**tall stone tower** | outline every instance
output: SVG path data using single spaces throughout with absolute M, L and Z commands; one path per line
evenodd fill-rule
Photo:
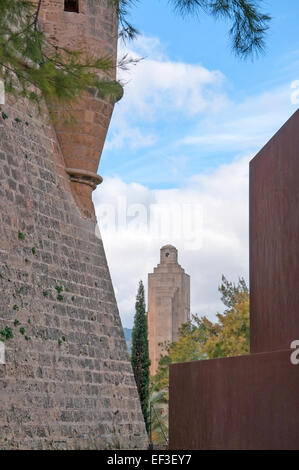
M 94 90 L 84 93 L 68 111 L 73 119 L 71 127 L 63 117 L 65 110 L 63 106 L 56 106 L 54 110 L 56 117 L 54 126 L 59 144 L 64 158 L 66 170 L 71 180 L 71 189 L 77 204 L 83 214 L 89 217 L 93 216 L 94 210 L 91 198 L 92 191 L 102 182 L 102 178 L 97 173 L 99 163 L 113 109 L 114 102 L 101 99 Z M 115 65 L 117 57 L 118 23 L 117 14 L 111 0 L 41 0 L 39 15 L 39 22 L 50 43 L 59 47 L 82 52 L 83 57 L 94 59 L 101 57 L 110 57 Z M 116 67 L 113 67 L 107 76 L 99 73 L 100 78 L 115 80 Z M 33 0 L 37 5 L 40 0 Z M 52 108 L 54 104 L 48 103 Z
M 6 114 L 6 119 L 0 118 L 0 296 L 1 300 L 0 323 L 0 339 L 4 342 L 6 363 L 0 365 L 0 449 L 76 449 L 147 448 L 147 437 L 136 386 L 123 332 L 102 240 L 95 232 L 96 222 L 91 196 L 92 191 L 101 180 L 96 172 L 114 104 L 87 92 L 74 107 L 75 126 L 68 126 L 51 120 L 47 108 L 52 103 L 44 103 L 41 115 L 33 104 L 21 99 L 16 103 L 8 96 L 2 109 Z M 109 54 L 116 59 L 117 31 L 117 15 L 110 0 L 34 0 L 40 7 L 40 25 L 54 44 L 91 53 L 97 56 Z
M 166 245 L 160 249 L 160 264 L 154 269 L 154 273 L 148 274 L 148 327 L 149 349 L 151 364 L 150 372 L 152 376 L 156 373 L 158 364 L 160 357 L 163 352 L 163 343 L 175 341 L 178 339 L 178 334 L 181 324 L 189 320 L 190 316 L 190 277 L 178 263 L 178 251 L 173 245 Z

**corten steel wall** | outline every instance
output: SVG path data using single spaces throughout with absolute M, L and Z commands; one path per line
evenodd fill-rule
M 299 449 L 299 378 L 298 367 L 291 365 L 290 360 L 291 352 L 287 350 L 232 358 L 210 360 L 170 366 L 170 406 L 169 410 L 170 424 L 169 448 L 173 450 L 182 449 L 241 449 Z
M 172 365 L 170 371 L 170 449 L 299 449 L 299 379 L 298 368 L 290 364 L 290 343 L 295 339 L 299 339 L 299 244 L 299 110 L 293 116 L 252 161 L 250 169 L 250 231 L 251 351 L 256 355 Z
M 261 352 L 289 348 L 292 340 L 299 339 L 299 165 L 299 110 L 291 118 L 250 163 L 250 271 L 251 335 L 251 352 Z

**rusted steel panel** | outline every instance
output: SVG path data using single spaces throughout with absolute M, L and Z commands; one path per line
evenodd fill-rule
M 291 365 L 289 348 L 292 341 L 299 338 L 299 110 L 292 117 L 251 162 L 250 167 L 250 254 L 251 352 L 255 353 L 248 356 L 172 365 L 170 369 L 170 405 L 169 416 L 170 449 L 299 449 L 299 366 Z
M 289 348 L 292 339 L 299 339 L 299 110 L 291 118 L 250 163 L 250 259 L 251 323 L 251 353 Z
M 299 449 L 299 366 L 292 365 L 290 361 L 290 350 L 256 354 L 247 356 L 171 365 L 170 370 L 170 408 L 169 412 L 170 450 L 183 449 Z

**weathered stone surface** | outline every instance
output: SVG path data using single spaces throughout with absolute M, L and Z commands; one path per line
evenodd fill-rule
M 83 218 L 73 199 L 70 182 L 54 131 L 47 118 L 46 111 L 39 116 L 35 109 L 20 102 L 11 107 L 4 106 L 9 119 L 4 120 L 0 117 L 0 212 L 1 227 L 0 248 L 0 330 L 6 326 L 13 329 L 14 338 L 6 341 L 6 365 L 0 365 L 0 449 L 39 449 L 130 448 L 146 446 L 146 435 L 139 402 L 102 242 L 95 234 L 95 220 Z M 14 122 L 15 117 L 21 118 L 22 123 Z M 14 327 L 16 318 L 21 324 Z M 19 331 L 23 326 L 25 333 Z

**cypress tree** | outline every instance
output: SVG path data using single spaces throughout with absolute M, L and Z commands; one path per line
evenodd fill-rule
M 144 287 L 142 281 L 140 281 L 136 300 L 135 309 L 134 326 L 132 334 L 132 346 L 131 361 L 142 409 L 147 431 L 149 430 L 149 383 L 150 379 L 149 368 L 150 365 L 148 343 L 148 333 L 147 318 L 144 295 Z

